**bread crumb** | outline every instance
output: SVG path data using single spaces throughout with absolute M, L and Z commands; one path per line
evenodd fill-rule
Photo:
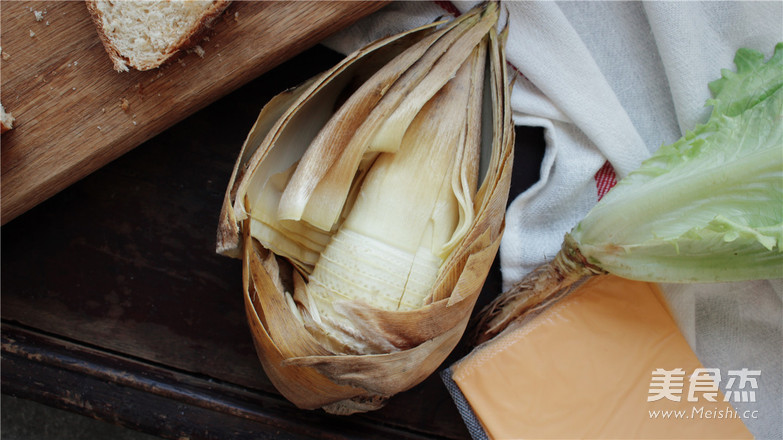
M 49 24 L 50 24 L 48 20 L 45 22 L 46 27 L 47 26 L 49 26 Z
M 101 126 L 97 126 L 97 128 L 100 132 L 101 130 Z
M 200 45 L 196 45 L 193 49 L 193 50 L 200 58 L 204 58 L 205 55 L 205 51 Z
M 136 126 L 137 124 L 137 122 L 136 121 L 132 121 L 133 125 Z
M 239 20 L 239 13 L 237 10 L 234 14 L 234 20 L 237 21 Z
M 144 92 L 144 85 L 140 82 L 138 82 L 134 87 L 136 90 L 138 97 L 143 101 L 145 97 Z
M 78 61 L 74 61 L 73 64 L 74 68 L 75 67 L 78 65 Z
M 30 29 L 29 32 L 29 34 L 31 38 L 35 37 L 35 35 L 36 35 L 34 31 Z
M 42 21 L 44 16 L 46 13 L 46 11 L 42 11 L 34 10 L 33 12 L 35 19 L 36 22 L 38 22 Z
M 129 101 L 125 98 L 121 98 L 120 102 L 120 106 L 123 111 L 127 113 L 129 111 L 130 105 Z
M 13 125 L 15 121 L 15 119 L 11 113 L 5 111 L 4 107 L 0 103 L 0 132 L 5 132 L 9 130 L 13 129 Z
M 2 52 L 2 59 L 6 61 L 10 59 L 10 54 L 7 53 L 9 52 L 3 51 Z

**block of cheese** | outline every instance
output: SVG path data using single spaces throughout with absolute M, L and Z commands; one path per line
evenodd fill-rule
M 668 439 L 706 438 L 752 438 L 741 419 L 718 391 L 715 377 L 703 374 L 704 369 L 677 327 L 656 284 L 631 281 L 612 276 L 591 278 L 569 296 L 532 318 L 479 347 L 451 368 L 452 377 L 490 438 L 504 439 L 539 438 L 645 438 Z

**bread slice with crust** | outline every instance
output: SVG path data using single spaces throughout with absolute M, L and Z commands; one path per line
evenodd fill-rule
M 13 124 L 15 120 L 11 113 L 8 113 L 7 114 L 1 103 L 0 105 L 0 133 L 4 133 L 9 130 L 13 128 Z
M 120 72 L 127 71 L 132 67 L 138 70 L 148 70 L 158 67 L 178 52 L 196 44 L 212 21 L 228 7 L 230 0 L 86 0 L 87 7 L 96 26 L 98 34 L 116 70 Z

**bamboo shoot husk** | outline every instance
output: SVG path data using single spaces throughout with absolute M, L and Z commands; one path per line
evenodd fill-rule
M 497 34 L 498 5 L 490 2 L 450 22 L 438 22 L 372 43 L 316 78 L 271 100 L 262 110 L 241 151 L 227 189 L 218 232 L 217 252 L 243 260 L 244 300 L 251 331 L 262 366 L 277 390 L 299 407 L 343 414 L 378 409 L 390 396 L 413 387 L 436 370 L 460 340 L 499 246 L 510 182 L 514 139 L 502 35 Z M 419 226 L 409 225 L 403 196 L 399 207 L 378 218 L 372 203 L 392 203 L 396 188 L 405 186 L 405 177 L 392 185 L 378 182 L 429 161 L 434 186 L 440 185 L 434 207 L 420 206 L 430 217 Z M 328 260 L 362 252 L 357 268 L 340 274 Z M 421 273 L 424 292 L 415 295 L 407 293 Z M 378 290 L 380 286 L 392 285 L 402 276 L 402 290 Z M 390 259 L 399 252 L 403 271 L 400 275 Z M 348 291 L 333 291 L 345 282 L 353 283 Z M 348 240 L 347 250 L 338 252 L 339 240 Z M 398 236 L 408 230 L 422 238 Z M 425 196 L 429 188 L 416 189 Z

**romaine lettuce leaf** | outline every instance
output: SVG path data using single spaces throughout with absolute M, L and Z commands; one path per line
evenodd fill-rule
M 588 261 L 607 271 L 626 278 L 663 282 L 710 282 L 783 277 L 783 103 L 783 43 L 777 45 L 773 56 L 766 63 L 761 52 L 741 48 L 735 56 L 736 72 L 724 70 L 721 78 L 709 84 L 713 97 L 706 103 L 714 107 L 709 119 L 676 142 L 662 147 L 637 170 L 628 175 L 597 204 L 570 234 Z

